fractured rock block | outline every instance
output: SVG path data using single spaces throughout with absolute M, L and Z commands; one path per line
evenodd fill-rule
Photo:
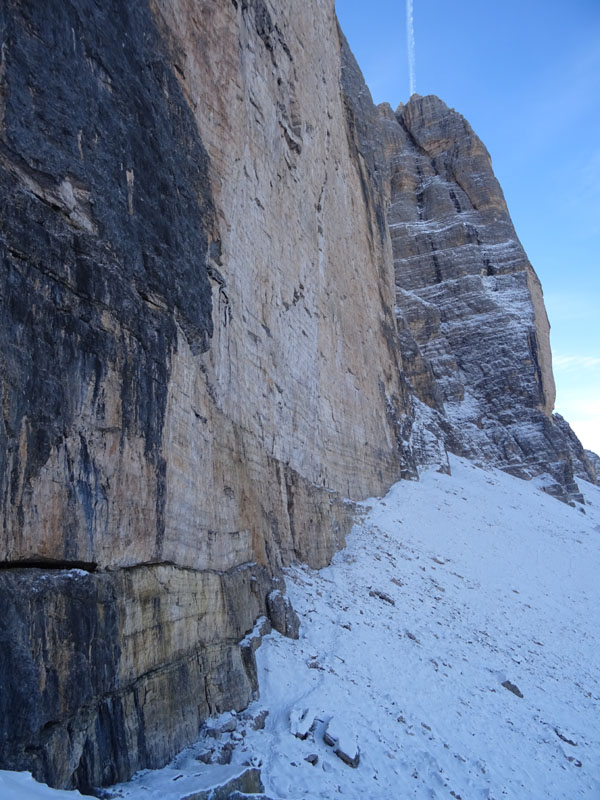
M 386 593 L 379 590 L 372 590 L 368 593 L 371 597 L 375 597 L 382 600 L 388 604 L 395 605 L 395 601 L 391 596 Z
M 288 597 L 283 594 L 280 590 L 277 589 L 270 592 L 267 598 L 267 611 L 273 628 L 286 637 L 298 640 L 299 636 L 300 621 Z
M 196 792 L 184 796 L 180 800 L 228 800 L 232 797 L 244 797 L 248 795 L 265 797 L 261 793 L 265 790 L 261 780 L 260 771 L 255 768 L 250 768 L 238 775 L 220 784 L 209 789 Z
M 266 719 L 269 714 L 269 710 L 263 709 L 259 714 L 252 718 L 251 725 L 252 730 L 264 730 L 265 726 Z
M 334 748 L 334 753 L 345 763 L 354 768 L 358 767 L 360 760 L 360 750 L 356 735 L 347 726 L 343 721 L 332 718 L 329 722 L 326 730 L 324 734 L 324 742 Z

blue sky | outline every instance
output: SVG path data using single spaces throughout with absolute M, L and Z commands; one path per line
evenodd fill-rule
M 556 410 L 568 419 L 585 446 L 600 453 L 600 0 L 413 0 L 416 47 L 416 89 L 419 94 L 436 94 L 466 117 L 490 151 L 497 176 L 503 188 L 516 230 L 541 280 L 551 325 L 557 395 Z M 336 0 L 337 15 L 376 102 L 388 101 L 394 107 L 408 99 L 409 83 L 404 0 Z

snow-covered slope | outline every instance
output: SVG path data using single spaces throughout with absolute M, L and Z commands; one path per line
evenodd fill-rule
M 118 796 L 135 800 L 176 800 L 209 781 L 213 770 L 233 774 L 244 765 L 260 766 L 266 793 L 271 798 L 457 798 L 461 799 L 600 798 L 600 613 L 600 489 L 581 482 L 588 505 L 575 508 L 560 503 L 525 482 L 498 471 L 484 471 L 463 460 L 451 458 L 452 475 L 427 471 L 419 482 L 399 482 L 384 499 L 374 500 L 329 568 L 317 572 L 298 566 L 287 573 L 288 592 L 302 620 L 300 639 L 294 642 L 273 632 L 258 651 L 261 697 L 244 715 L 224 715 L 198 744 L 184 752 L 166 770 L 142 774 L 118 788 Z M 328 725 L 350 758 L 356 741 L 361 760 L 356 769 L 343 762 L 322 739 Z M 207 765 L 197 757 L 216 759 L 233 748 L 230 767 Z M 306 739 L 297 738 L 291 731 L 311 728 Z M 263 730 L 259 714 L 269 710 Z M 13 798 L 34 797 L 25 790 Z M 7 774 L 0 773 L 0 794 Z M 305 758 L 318 756 L 314 766 Z

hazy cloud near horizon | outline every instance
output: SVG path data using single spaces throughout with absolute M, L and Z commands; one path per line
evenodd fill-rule
M 557 387 L 556 411 L 566 419 L 581 441 L 584 447 L 600 454 L 600 357 L 596 356 L 567 354 L 557 354 L 552 357 Z

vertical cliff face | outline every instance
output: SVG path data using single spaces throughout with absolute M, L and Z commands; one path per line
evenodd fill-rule
M 207 714 L 245 706 L 257 689 L 253 656 L 282 567 L 297 559 L 320 567 L 343 545 L 355 500 L 381 493 L 400 477 L 416 477 L 416 462 L 446 459 L 446 448 L 527 476 L 549 472 L 556 492 L 573 493 L 572 464 L 589 476 L 594 468 L 564 422 L 552 419 L 553 391 L 547 324 L 539 284 L 515 235 L 485 149 L 464 120 L 435 98 L 414 98 L 397 113 L 376 109 L 336 22 L 333 0 L 280 3 L 264 0 L 148 0 L 137 2 L 5 2 L 0 9 L 0 256 L 1 264 L 0 567 L 0 750 L 2 767 L 27 770 L 55 785 L 86 788 L 123 779 L 140 767 L 159 766 L 195 737 Z
M 209 348 L 213 330 L 212 288 L 207 262 L 216 245 L 216 213 L 208 175 L 208 157 L 149 8 L 142 4 L 48 3 L 4 3 L 0 15 L 2 62 L 0 173 L 3 211 L 0 244 L 3 313 L 0 324 L 2 395 L 0 430 L 0 489 L 2 522 L 0 592 L 2 597 L 0 746 L 4 766 L 28 769 L 55 784 L 88 786 L 124 777 L 143 764 L 160 764 L 196 732 L 200 719 L 221 707 L 246 703 L 254 688 L 237 643 L 265 610 L 264 597 L 271 586 L 264 569 L 250 555 L 249 532 L 229 533 L 231 547 L 223 547 L 216 532 L 195 535 L 213 558 L 210 573 L 182 539 L 182 558 L 166 550 L 171 492 L 166 422 L 177 352 L 185 348 L 197 358 Z
M 361 498 L 410 468 L 410 458 L 398 451 L 395 425 L 385 411 L 386 397 L 398 412 L 407 407 L 394 338 L 393 275 L 383 204 L 372 176 L 375 165 L 362 163 L 355 120 L 348 112 L 354 101 L 339 80 L 343 73 L 338 32 L 332 2 L 310 4 L 301 10 L 256 1 L 217 4 L 155 1 L 153 7 L 181 87 L 209 155 L 209 175 L 218 218 L 219 251 L 208 265 L 215 282 L 214 333 L 209 351 L 199 361 L 184 347 L 178 347 L 169 390 L 168 437 L 167 476 L 171 488 L 166 539 L 175 551 L 196 534 L 199 519 L 207 529 L 253 531 L 252 556 L 276 565 L 299 557 L 314 565 L 325 563 L 340 543 L 339 534 L 331 531 L 331 512 L 341 498 Z M 204 442 L 205 450 L 187 446 L 195 439 Z M 188 414 L 190 398 L 199 415 Z
M 357 69 L 346 83 L 333 1 L 304 3 L 301 10 L 258 0 L 227 2 L 51 3 L 4 3 L 0 12 L 0 175 L 3 211 L 0 230 L 2 405 L 0 424 L 1 574 L 2 619 L 0 744 L 3 766 L 29 770 L 56 785 L 86 787 L 122 779 L 139 767 L 160 765 L 193 738 L 207 714 L 245 705 L 256 689 L 251 654 L 237 644 L 266 610 L 265 599 L 281 566 L 295 559 L 322 566 L 342 544 L 351 519 L 351 500 L 378 493 L 403 474 L 415 474 L 398 421 L 409 402 L 394 334 L 392 254 L 373 160 L 363 158 L 362 79 Z
M 409 329 L 417 346 L 407 364 L 412 383 L 420 399 L 442 415 L 440 434 L 451 450 L 484 463 L 494 464 L 524 478 L 548 472 L 547 489 L 563 497 L 578 494 L 573 479 L 572 451 L 563 426 L 552 418 L 555 394 L 547 318 L 540 283 L 516 235 L 487 151 L 464 118 L 435 97 L 415 96 L 394 114 L 388 106 L 380 109 L 391 173 L 391 202 L 389 216 L 396 277 L 396 307 L 400 329 Z
M 212 332 L 211 289 L 205 264 L 216 215 L 207 176 L 208 157 L 169 65 L 148 9 L 55 3 L 4 4 L 2 12 L 3 60 L 1 168 L 3 197 L 2 252 L 3 458 L 0 475 L 5 558 L 107 563 L 136 561 L 144 548 L 146 560 L 160 558 L 164 534 L 166 465 L 162 444 L 172 358 L 180 328 L 186 331 L 186 344 L 197 352 L 206 351 Z

